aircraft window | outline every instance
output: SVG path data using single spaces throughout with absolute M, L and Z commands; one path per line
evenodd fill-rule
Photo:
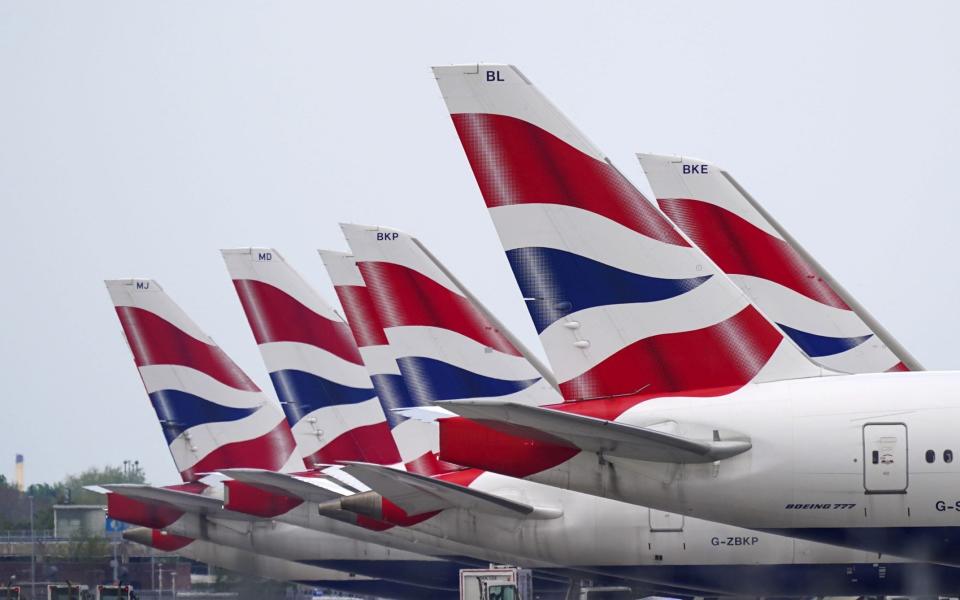
M 953 458 L 953 451 L 948 449 L 943 451 L 943 459 L 945 463 L 949 463 L 952 462 Z
M 931 450 L 927 450 L 925 454 L 925 458 L 927 463 L 932 463 L 935 461 L 936 455 L 935 451 Z

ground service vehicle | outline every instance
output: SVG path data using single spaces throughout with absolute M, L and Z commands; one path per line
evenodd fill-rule
M 47 600 L 89 600 L 90 595 L 88 586 L 71 584 L 69 582 L 62 584 L 48 584 L 47 589 Z
M 10 586 L 0 589 L 1 597 L 5 600 L 19 600 L 21 596 L 21 588 L 18 586 Z
M 464 569 L 460 571 L 460 600 L 527 600 L 533 598 L 532 585 L 532 575 L 530 570 L 514 567 L 500 566 L 487 569 Z
M 96 600 L 132 600 L 137 597 L 131 585 L 98 585 L 96 589 Z

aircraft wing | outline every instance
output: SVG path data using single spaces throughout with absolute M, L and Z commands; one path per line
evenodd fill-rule
M 543 509 L 443 480 L 379 465 L 355 462 L 347 462 L 345 469 L 372 489 L 398 506 L 411 516 L 448 508 L 461 508 L 489 514 L 519 518 L 554 518 L 563 513 L 555 509 Z
M 354 492 L 330 481 L 326 477 L 313 479 L 302 478 L 287 474 L 258 469 L 240 468 L 233 469 L 222 469 L 220 473 L 268 492 L 302 499 L 308 502 L 322 503 L 337 499 Z
M 202 495 L 139 484 L 104 484 L 102 488 L 112 493 L 116 493 L 142 502 L 164 504 L 185 512 L 214 515 L 220 518 L 242 520 L 252 520 L 258 518 L 248 515 L 224 510 L 222 500 Z
M 720 441 L 715 433 L 713 440 L 695 439 L 657 430 L 562 411 L 507 402 L 462 400 L 438 402 L 451 411 L 502 432 L 520 437 L 530 437 L 531 431 L 545 433 L 584 451 L 602 453 L 609 456 L 656 462 L 683 463 L 704 463 L 728 458 L 749 450 L 752 444 L 745 440 Z

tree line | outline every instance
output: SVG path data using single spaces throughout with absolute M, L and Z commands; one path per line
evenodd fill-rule
M 82 504 L 105 505 L 105 496 L 84 489 L 85 486 L 113 483 L 146 483 L 145 474 L 137 463 L 128 463 L 123 466 L 92 467 L 76 475 L 69 475 L 58 483 L 32 483 L 24 492 L 20 492 L 4 475 L 0 474 L 0 531 L 24 531 L 30 529 L 30 495 L 34 502 L 34 528 L 41 531 L 53 529 L 53 505 L 58 504 Z

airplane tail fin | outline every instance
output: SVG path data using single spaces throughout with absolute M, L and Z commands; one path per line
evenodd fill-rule
M 403 380 L 414 402 L 420 406 L 430 406 L 437 401 L 487 398 L 532 405 L 552 404 L 563 400 L 546 379 L 553 376 L 542 365 L 534 364 L 531 354 L 524 350 L 517 339 L 498 323 L 426 249 L 418 240 L 408 234 L 387 228 L 356 225 L 341 225 L 371 298 L 371 305 L 395 354 Z
M 410 393 L 403 379 L 397 360 L 396 349 L 388 343 L 384 329 L 354 257 L 349 254 L 330 251 L 319 251 L 337 294 L 386 416 L 399 451 L 401 461 L 407 470 L 431 474 L 446 472 L 455 468 L 437 459 L 438 443 L 435 424 L 405 417 L 405 412 L 418 407 L 417 401 Z
M 226 468 L 245 467 L 279 470 L 286 468 L 294 453 L 294 440 L 280 409 L 265 396 L 248 376 L 173 302 L 156 281 L 140 279 L 108 280 L 106 285 L 143 382 L 159 420 L 172 455 L 184 481 L 195 481 L 204 474 Z
M 360 460 L 377 464 L 393 464 L 400 461 L 399 455 L 349 326 L 274 248 L 246 248 L 221 251 L 251 328 L 306 465 L 312 467 L 347 460 Z
M 696 248 L 612 165 L 608 159 L 512 65 L 472 65 L 434 68 L 434 72 L 458 134 L 565 398 L 570 400 L 710 390 L 728 390 L 753 382 L 816 376 L 822 373 L 751 304 L 745 295 Z
M 740 287 L 760 309 L 814 361 L 832 370 L 851 373 L 863 373 L 896 370 L 918 370 L 920 364 L 877 322 L 722 168 L 704 161 L 682 157 L 639 154 L 639 158 L 662 211 Z

